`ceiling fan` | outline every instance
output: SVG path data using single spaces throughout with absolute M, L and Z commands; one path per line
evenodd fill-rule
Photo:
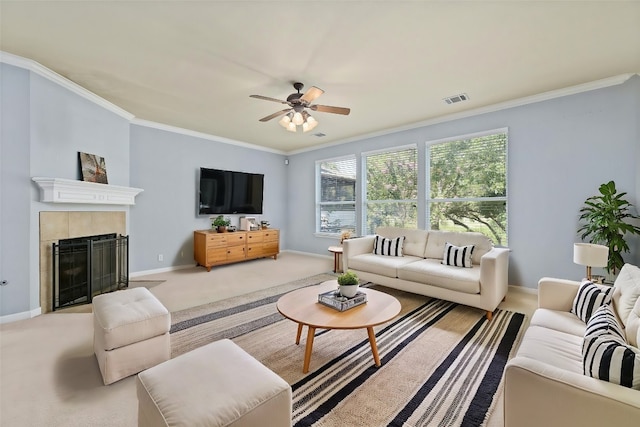
M 289 131 L 296 132 L 297 126 L 301 125 L 305 133 L 314 128 L 319 123 L 305 110 L 308 109 L 314 111 L 346 115 L 350 113 L 350 108 L 311 104 L 314 100 L 324 93 L 324 91 L 314 86 L 313 86 L 303 94 L 299 91 L 304 87 L 303 83 L 297 82 L 292 85 L 298 91 L 287 97 L 286 101 L 260 95 L 250 95 L 250 97 L 279 103 L 288 105 L 290 107 L 259 119 L 262 122 L 266 122 L 272 119 L 280 116 L 284 116 L 279 123 Z

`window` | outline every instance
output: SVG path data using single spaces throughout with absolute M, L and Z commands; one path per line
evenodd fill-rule
M 316 162 L 317 192 L 317 210 L 316 231 L 324 233 L 340 233 L 345 230 L 356 231 L 355 201 L 356 197 L 356 159 L 354 155 L 350 157 Z
M 365 234 L 373 234 L 378 226 L 392 226 L 412 228 L 417 228 L 417 204 L 418 200 L 417 181 L 417 150 L 416 146 L 397 148 L 391 151 L 368 153 L 363 155 L 363 160 L 366 176 L 366 185 L 363 210 L 365 219 Z
M 430 166 L 428 175 L 427 220 L 430 229 L 436 230 L 465 231 L 478 231 L 491 238 L 496 245 L 507 245 L 507 131 L 505 129 L 488 133 L 464 137 L 452 140 L 434 142 L 427 146 L 427 162 Z

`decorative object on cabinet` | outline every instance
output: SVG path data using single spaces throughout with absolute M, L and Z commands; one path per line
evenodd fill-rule
M 218 232 L 225 232 L 227 228 L 230 224 L 230 220 L 229 219 L 225 219 L 221 214 L 214 219 L 211 226 L 216 228 Z

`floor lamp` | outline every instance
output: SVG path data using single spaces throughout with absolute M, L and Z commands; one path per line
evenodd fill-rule
M 609 248 L 606 246 L 588 243 L 574 243 L 573 262 L 580 265 L 586 266 L 587 279 L 592 281 L 591 267 L 607 267 Z

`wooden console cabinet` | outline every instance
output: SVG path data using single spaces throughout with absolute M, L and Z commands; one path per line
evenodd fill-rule
M 279 252 L 279 229 L 264 229 L 256 231 L 242 231 L 219 233 L 212 229 L 210 230 L 194 230 L 194 257 L 198 265 L 206 267 L 209 272 L 213 266 L 272 256 L 276 260 Z

